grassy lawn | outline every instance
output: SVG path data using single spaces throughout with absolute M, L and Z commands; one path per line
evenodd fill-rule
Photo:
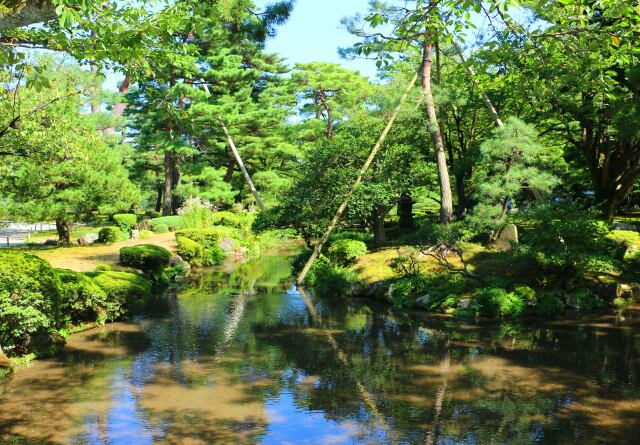
M 80 272 L 86 272 L 95 270 L 96 266 L 100 264 L 109 264 L 114 270 L 124 269 L 118 265 L 119 255 L 119 251 L 122 247 L 143 244 L 152 244 L 162 246 L 175 253 L 177 249 L 174 233 L 167 233 L 163 234 L 155 234 L 145 239 L 115 243 L 111 245 L 103 245 L 81 246 L 62 248 L 48 248 L 24 249 L 27 251 L 49 262 L 53 267 L 69 269 Z

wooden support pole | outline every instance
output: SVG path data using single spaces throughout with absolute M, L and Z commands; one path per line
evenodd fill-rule
M 262 211 L 265 211 L 266 209 L 262 200 L 242 160 L 234 142 L 226 126 L 223 121 L 219 119 L 220 124 L 223 130 L 229 146 L 230 147 L 236 162 L 240 169 L 248 185 L 251 192 L 255 198 L 258 205 Z
M 247 170 L 227 127 L 221 118 L 218 118 L 219 122 L 222 128 L 237 165 L 238 165 L 258 205 L 262 211 L 266 210 L 265 206 L 254 184 L 250 175 Z M 201 79 L 203 87 L 208 97 L 210 95 L 210 91 L 203 78 Z
M 325 242 L 340 220 L 348 204 L 351 197 L 360 185 L 366 173 L 391 129 L 401 109 L 408 97 L 410 92 L 416 84 L 418 77 L 416 73 L 407 86 L 397 106 L 389 119 L 387 124 L 373 148 L 369 156 L 362 167 L 355 181 L 352 185 L 325 232 L 316 245 L 313 252 L 297 279 L 297 285 L 302 284 L 311 267 L 318 256 Z

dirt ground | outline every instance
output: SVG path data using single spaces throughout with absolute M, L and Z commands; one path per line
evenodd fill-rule
M 108 264 L 115 270 L 119 269 L 118 263 L 119 257 L 119 250 L 123 247 L 144 244 L 152 244 L 164 247 L 175 254 L 177 247 L 174 233 L 167 233 L 163 234 L 155 234 L 145 239 L 115 243 L 111 245 L 81 246 L 64 248 L 57 248 L 44 250 L 34 250 L 30 252 L 49 262 L 53 267 L 69 269 L 80 272 L 86 272 L 95 270 L 96 266 L 100 264 Z

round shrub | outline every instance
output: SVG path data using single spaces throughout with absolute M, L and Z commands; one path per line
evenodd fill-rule
M 98 243 L 103 244 L 112 244 L 118 241 L 120 237 L 120 231 L 118 227 L 112 226 L 102 228 L 99 232 L 98 239 Z
M 110 305 L 109 319 L 116 319 L 125 314 L 131 310 L 142 307 L 151 295 L 151 287 L 149 282 L 140 275 L 134 273 L 110 271 L 96 274 L 90 274 L 97 285 L 106 292 Z
M 55 318 L 61 285 L 59 277 L 47 262 L 34 256 L 15 252 L 1 252 L 0 257 L 0 344 L 5 351 L 11 354 L 20 354 L 28 351 L 28 345 L 32 335 L 49 332 L 55 328 L 56 324 Z
M 329 256 L 331 260 L 342 266 L 348 266 L 354 264 L 358 258 L 367 253 L 367 248 L 365 243 L 359 240 L 347 239 L 341 239 L 334 242 L 329 248 Z
M 95 271 L 96 272 L 100 272 L 111 271 L 112 269 L 110 265 L 106 264 L 100 264 L 96 266 Z
M 163 247 L 149 244 L 143 244 L 120 249 L 120 262 L 123 266 L 132 267 L 146 272 L 157 273 L 169 265 L 171 258 L 171 253 Z
M 186 237 L 179 236 L 177 237 L 178 251 L 178 255 L 184 260 L 188 262 L 191 266 L 198 267 L 203 267 L 203 262 L 204 250 L 202 246 L 198 243 Z
M 109 312 L 111 304 L 108 301 L 106 292 L 99 287 L 92 279 L 83 274 L 64 269 L 57 269 L 56 272 L 61 282 L 61 292 L 58 309 L 62 320 L 66 323 L 73 323 L 99 321 L 104 322 L 109 316 Z
M 150 237 L 150 236 L 154 233 L 148 230 L 140 230 L 139 235 L 140 239 L 146 239 Z
M 168 233 L 169 231 L 169 226 L 166 224 L 158 224 L 154 226 L 153 225 L 152 231 L 156 233 Z
M 137 222 L 137 216 L 134 214 L 117 214 L 113 216 L 113 220 L 119 229 L 124 232 L 129 232 L 136 226 Z

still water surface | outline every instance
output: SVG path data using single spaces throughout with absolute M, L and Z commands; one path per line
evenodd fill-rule
M 530 323 L 477 324 L 419 313 L 398 311 L 366 301 L 317 298 L 292 289 L 287 258 L 268 256 L 258 261 L 195 277 L 188 288 L 169 298 L 163 314 L 135 323 L 118 323 L 72 336 L 63 358 L 35 362 L 0 385 L 0 443 L 75 444 L 350 444 L 354 443 L 461 444 L 541 444 L 640 443 L 640 310 L 632 308 L 621 319 L 612 313 L 576 320 Z

